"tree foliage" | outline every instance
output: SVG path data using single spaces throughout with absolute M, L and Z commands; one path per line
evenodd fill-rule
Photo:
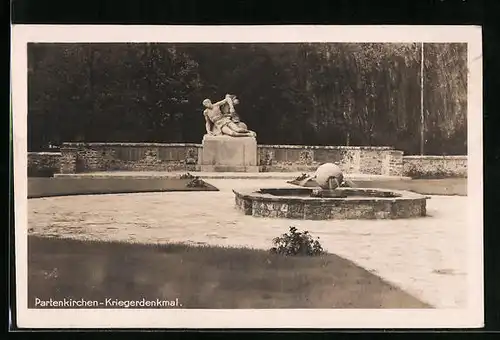
M 376 145 L 393 146 L 410 154 L 418 153 L 420 146 L 421 44 L 302 43 L 298 44 L 107 44 L 30 44 L 28 51 L 29 110 L 28 115 L 29 149 L 34 151 L 45 147 L 48 142 L 59 143 L 70 141 L 200 142 L 204 131 L 201 101 L 206 98 L 219 101 L 227 93 L 235 93 L 241 101 L 237 109 L 243 121 L 258 134 L 258 142 L 264 144 L 351 145 Z M 467 52 L 465 44 L 424 44 L 424 76 L 425 150 L 427 154 L 465 154 L 467 126 Z

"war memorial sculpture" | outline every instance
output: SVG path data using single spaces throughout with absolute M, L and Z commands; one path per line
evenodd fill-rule
M 216 171 L 239 172 L 258 172 L 256 133 L 248 129 L 246 125 L 239 118 L 234 108 L 239 102 L 235 95 L 227 94 L 223 100 L 213 103 L 210 99 L 206 99 L 202 102 L 204 109 L 203 113 L 205 120 L 206 133 L 203 139 L 202 146 L 201 170 L 208 172 Z

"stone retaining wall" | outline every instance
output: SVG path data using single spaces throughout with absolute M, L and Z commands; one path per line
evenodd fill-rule
M 414 178 L 435 178 L 458 177 L 467 177 L 467 156 L 403 156 L 403 175 Z
M 312 172 L 321 164 L 328 162 L 338 163 L 346 173 L 418 177 L 465 177 L 467 173 L 467 156 L 404 156 L 402 151 L 395 150 L 391 147 L 337 146 L 264 145 L 258 145 L 259 172 Z M 32 174 L 35 169 L 52 169 L 57 173 L 75 173 L 105 171 L 201 171 L 201 144 L 178 143 L 63 143 L 60 153 L 28 153 L 28 169 Z
M 28 176 L 32 176 L 36 177 L 41 176 L 50 176 L 55 173 L 58 173 L 60 168 L 61 152 L 29 152 L 27 161 L 28 167 Z
M 308 172 L 313 171 L 320 165 L 327 162 L 338 163 L 345 172 L 350 173 L 388 175 L 400 176 L 402 172 L 402 162 L 403 152 L 395 150 L 391 147 L 381 147 L 313 146 L 277 145 L 258 145 L 260 172 L 297 172 L 301 171 Z
M 201 145 L 195 144 L 171 144 L 149 143 L 64 143 L 61 149 L 62 158 L 61 163 L 61 173 L 72 173 L 104 171 L 199 171 L 198 161 L 201 150 Z

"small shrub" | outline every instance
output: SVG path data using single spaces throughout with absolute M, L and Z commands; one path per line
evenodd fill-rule
M 273 245 L 275 246 L 270 249 L 270 253 L 288 256 L 318 256 L 326 253 L 321 245 L 319 241 L 319 236 L 315 241 L 308 231 L 300 232 L 299 233 L 295 227 L 290 227 L 289 232 L 273 239 Z
M 207 187 L 207 186 L 206 182 L 205 182 L 198 177 L 195 177 L 185 185 L 188 187 L 193 188 L 203 188 Z
M 451 174 L 439 168 L 433 171 L 427 170 L 429 171 L 419 170 L 414 167 L 406 171 L 404 175 L 409 177 L 413 179 L 441 179 L 454 177 L 458 177 Z
M 187 174 L 182 174 L 180 177 L 180 179 L 193 179 L 198 178 L 189 173 L 185 173 Z
M 184 174 L 183 174 L 178 178 L 183 179 L 190 179 L 190 180 L 186 185 L 186 187 L 195 188 L 203 188 L 207 187 L 207 184 L 197 176 L 193 176 L 192 174 L 188 173 Z

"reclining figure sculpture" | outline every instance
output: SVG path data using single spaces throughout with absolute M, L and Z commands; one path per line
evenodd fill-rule
M 213 103 L 209 99 L 205 99 L 202 104 L 206 108 L 203 112 L 206 124 L 205 123 L 207 135 L 218 136 L 225 135 L 235 137 L 256 137 L 255 132 L 249 130 L 245 124 L 239 120 L 239 117 L 236 113 L 234 106 L 240 102 L 234 95 L 227 94 L 223 100 Z

